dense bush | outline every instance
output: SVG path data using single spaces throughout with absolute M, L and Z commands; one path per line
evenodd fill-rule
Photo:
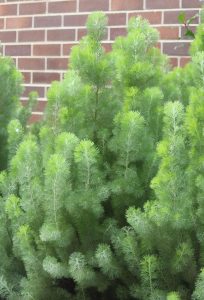
M 95 13 L 88 18 L 87 25 L 88 35 L 72 50 L 69 70 L 62 82 L 54 82 L 48 93 L 48 105 L 44 123 L 38 134 L 25 134 L 19 122 L 14 120 L 9 125 L 9 151 L 11 158 L 8 171 L 0 174 L 0 187 L 2 194 L 0 216 L 1 221 L 0 240 L 0 295 L 6 299 L 54 299 L 126 299 L 157 300 L 204 299 L 203 253 L 204 249 L 203 223 L 203 129 L 204 123 L 203 52 L 197 51 L 185 72 L 178 69 L 170 72 L 167 58 L 155 47 L 159 35 L 144 19 L 138 18 L 130 20 L 127 37 L 118 37 L 113 46 L 113 51 L 107 54 L 101 45 L 106 29 L 107 18 L 101 13 Z
M 0 147 L 0 171 L 6 167 L 8 158 L 8 132 L 7 127 L 10 121 L 15 118 L 19 119 L 23 127 L 25 128 L 27 120 L 32 110 L 32 108 L 35 103 L 36 96 L 35 94 L 31 94 L 29 103 L 27 107 L 23 107 L 20 103 L 20 96 L 22 92 L 22 76 L 20 72 L 16 70 L 13 60 L 9 57 L 5 57 L 0 54 L 0 115 L 0 142 L 1 140 Z

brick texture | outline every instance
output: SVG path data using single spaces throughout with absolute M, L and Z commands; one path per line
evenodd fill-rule
M 68 13 L 77 11 L 76 10 L 76 1 L 74 0 L 75 1 L 71 1 L 67 0 L 69 1 L 62 1 L 56 2 L 56 1 L 48 3 L 48 13 L 66 13 L 66 12 Z
M 130 18 L 139 15 L 149 20 L 150 24 L 160 32 L 160 40 L 157 45 L 160 50 L 169 55 L 172 66 L 184 66 L 189 60 L 189 56 L 188 49 L 191 42 L 184 37 L 184 30 L 178 21 L 178 15 L 184 11 L 188 19 L 198 13 L 204 1 L 196 0 L 88 0 L 0 0 L 0 39 L 4 55 L 12 56 L 18 68 L 22 71 L 25 89 L 22 98 L 22 103 L 26 104 L 29 92 L 33 91 L 37 91 L 39 95 L 39 101 L 32 116 L 30 122 L 37 121 L 42 118 L 42 113 L 46 105 L 46 92 L 53 80 L 61 80 L 67 68 L 70 54 L 72 47 L 77 44 L 79 39 L 86 35 L 85 24 L 88 16 L 91 12 L 101 10 L 105 12 L 108 18 L 108 32 L 103 42 L 103 45 L 106 51 L 111 51 L 113 41 L 118 35 L 126 35 L 127 23 Z M 192 30 L 195 30 L 198 23 L 198 17 L 193 21 Z
M 127 1 L 121 0 L 112 0 L 111 7 L 112 10 L 129 10 L 142 9 L 143 7 L 143 0 L 125 0 Z
M 23 4 L 19 6 L 19 14 L 22 15 L 31 15 L 44 14 L 46 11 L 46 3 L 44 2 L 45 3 L 41 2 L 43 3 L 23 3 Z
M 149 9 L 166 9 L 179 8 L 180 4 L 180 0 L 170 0 L 166 1 L 162 0 L 146 0 L 146 8 Z
M 93 0 L 95 1 L 89 0 L 80 0 L 79 3 L 79 11 L 82 12 L 88 12 L 101 10 L 108 11 L 109 9 L 109 0 Z

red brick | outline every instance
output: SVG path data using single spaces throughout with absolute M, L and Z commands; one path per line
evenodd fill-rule
M 33 75 L 33 83 L 39 83 L 43 84 L 41 83 L 49 84 L 53 81 L 56 80 L 60 80 L 60 75 L 59 73 L 47 72 L 34 72 Z
M 164 24 L 179 24 L 178 17 L 181 12 L 182 11 L 164 11 Z M 192 18 L 191 17 L 196 15 L 198 12 L 198 10 L 193 10 L 191 11 L 185 11 L 186 19 Z M 198 17 L 192 22 L 193 23 L 198 23 Z
M 42 14 L 46 12 L 46 4 L 45 2 L 43 3 L 21 3 L 19 6 L 19 14 L 22 15 L 31 15 Z
M 162 15 L 161 12 L 155 11 L 151 11 L 153 12 L 145 12 L 131 13 L 129 14 L 129 18 L 134 17 L 140 16 L 146 19 L 151 23 L 149 24 L 161 24 L 161 19 Z
M 69 56 L 71 52 L 73 46 L 77 45 L 75 44 L 64 44 L 63 47 L 63 55 L 65 56 Z
M 0 34 L 0 41 L 4 43 L 11 42 L 15 42 L 16 40 L 16 31 L 1 31 Z
M 4 27 L 4 19 L 1 18 L 0 21 L 0 29 L 3 29 Z
M 10 18 L 6 19 L 6 28 L 9 29 L 27 28 L 28 28 L 32 26 L 32 18 L 30 17 L 16 17 L 14 18 Z
M 174 57 L 170 57 L 170 65 L 173 67 L 178 67 L 178 58 Z
M 31 92 L 35 91 L 37 92 L 39 97 L 43 98 L 45 95 L 44 90 L 46 89 L 42 86 L 38 86 L 31 85 L 27 86 L 24 86 L 24 92 L 22 96 L 23 97 L 28 97 Z M 24 102 L 23 100 L 23 104 L 26 104 L 25 100 Z
M 110 39 L 113 40 L 117 37 L 120 36 L 124 36 L 128 33 L 127 32 L 126 28 L 111 28 L 110 31 Z
M 157 27 L 156 29 L 159 31 L 160 35 L 160 39 L 168 40 L 169 39 L 178 39 L 179 37 L 179 27 Z
M 13 57 L 11 57 L 15 65 L 17 65 L 17 58 Z
M 104 48 L 106 52 L 110 52 L 112 49 L 112 43 L 103 43 L 103 48 Z
M 27 30 L 23 31 L 19 31 L 18 38 L 19 42 L 23 42 L 25 41 L 29 42 L 40 41 L 44 41 L 45 39 L 45 31 L 43 30 Z
M 34 23 L 34 27 L 43 27 L 41 28 L 48 27 L 56 27 L 61 26 L 61 16 L 37 16 L 36 18 L 35 16 Z
M 31 81 L 31 73 L 29 72 L 22 72 L 22 73 L 24 80 L 25 83 L 30 83 Z
M 155 46 L 157 48 L 161 50 L 161 43 L 159 42 L 157 42 Z
M 188 63 L 190 62 L 191 58 L 189 57 L 181 57 L 180 62 L 180 66 L 183 67 Z
M 126 23 L 126 14 L 124 13 L 113 13 L 111 14 L 107 14 L 108 18 L 108 25 L 110 26 L 125 25 Z
M 146 8 L 149 9 L 166 9 L 179 8 L 179 0 L 146 0 Z M 183 0 L 185 1 L 187 0 Z
M 67 15 L 69 16 L 64 16 L 64 26 L 77 26 L 75 27 L 81 26 L 85 26 L 87 19 L 88 15 Z
M 31 54 L 31 46 L 29 45 L 6 45 L 5 50 L 5 55 L 12 56 L 30 56 Z
M 168 42 L 163 44 L 163 52 L 168 55 L 175 56 L 188 56 L 189 54 L 189 49 L 190 43 L 186 42 Z
M 33 113 L 28 122 L 28 124 L 31 124 L 37 122 L 42 121 L 43 117 L 43 115 L 39 114 L 35 114 Z
M 37 44 L 39 45 L 34 45 L 33 48 L 33 55 L 38 56 L 59 56 L 60 54 L 60 45 L 41 45 Z
M 92 11 L 96 11 L 100 10 L 105 11 L 109 10 L 109 0 L 80 0 L 79 3 L 79 11 L 89 12 Z
M 143 7 L 143 1 L 141 0 L 112 0 L 111 5 L 111 9 L 114 10 L 131 10 L 142 9 Z M 156 0 L 152 0 L 154 1 Z
M 50 86 L 45 86 L 45 92 L 46 96 L 49 90 Z M 66 73 L 66 71 L 63 75 L 63 79 L 64 77 L 64 76 Z
M 83 37 L 87 35 L 87 30 L 85 29 L 78 29 L 77 38 L 77 40 L 79 40 L 83 38 Z
M 67 70 L 68 66 L 68 59 L 66 58 L 48 58 L 47 62 L 47 66 L 48 70 Z
M 45 67 L 45 60 L 40 58 L 34 58 L 30 57 L 32 58 L 19 58 L 18 63 L 18 67 L 22 70 L 43 70 Z
M 182 0 L 182 7 L 185 8 L 201 8 L 202 4 L 203 3 L 199 0 Z
M 72 1 L 73 0 L 70 0 L 66 1 L 52 2 L 48 3 L 48 12 L 51 13 L 64 13 L 75 12 L 76 10 L 76 0 Z
M 39 99 L 37 106 L 35 110 L 37 112 L 44 112 L 45 109 L 47 104 L 47 101 L 40 101 Z
M 1 3 L 0 8 L 0 16 L 6 16 L 17 15 L 17 6 L 16 4 L 12 4 L 2 5 Z
M 55 29 L 53 30 L 48 30 L 47 35 L 48 42 L 49 41 L 71 41 L 75 40 L 75 30 L 73 29 Z

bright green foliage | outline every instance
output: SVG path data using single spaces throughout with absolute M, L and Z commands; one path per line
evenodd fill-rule
M 130 20 L 127 36 L 117 38 L 111 53 L 106 54 L 101 43 L 106 34 L 107 18 L 101 13 L 95 13 L 88 18 L 87 25 L 88 35 L 72 50 L 69 69 L 62 82 L 54 82 L 48 93 L 48 104 L 45 120 L 38 133 L 28 134 L 21 123 L 15 120 L 8 125 L 10 159 L 8 170 L 0 174 L 0 217 L 2 229 L 0 233 L 0 295 L 7 299 L 56 299 L 72 299 L 167 300 L 178 300 L 203 299 L 204 227 L 204 179 L 203 168 L 204 152 L 203 131 L 204 123 L 203 52 L 197 52 L 188 66 L 183 70 L 177 69 L 169 73 L 167 59 L 154 47 L 159 35 L 148 23 L 140 17 Z
M 142 161 L 145 163 L 145 157 L 149 154 L 144 152 L 146 148 L 150 151 L 152 144 L 145 125 L 145 120 L 138 112 L 132 111 L 127 111 L 129 112 L 119 113 L 115 119 L 115 127 L 113 131 L 113 136 L 110 142 L 110 148 L 115 155 L 116 159 L 112 167 L 112 176 L 113 178 L 111 183 L 112 197 L 112 202 L 114 213 L 120 221 L 120 213 L 125 212 L 125 208 L 134 203 L 136 199 L 140 200 L 143 193 L 143 187 L 144 181 L 139 176 L 139 168 L 137 164 Z M 124 204 L 124 198 L 126 199 Z
M 157 48 L 153 47 L 157 41 L 158 37 L 158 32 L 150 27 L 149 27 L 148 22 L 139 17 L 130 21 L 128 29 L 128 35 L 125 37 L 118 37 L 113 46 L 114 51 L 111 56 L 116 69 L 113 81 L 117 89 L 117 96 L 120 100 L 121 96 L 125 101 L 125 109 L 143 110 L 143 114 L 146 110 L 148 101 L 150 112 L 154 105 L 159 103 L 163 97 L 162 92 L 158 90 L 162 80 L 162 76 L 167 68 L 167 61 L 165 56 L 162 56 Z M 152 99 L 149 100 L 148 93 L 152 95 Z M 146 115 L 148 122 L 151 115 Z M 159 92 L 162 94 L 158 97 Z M 154 102 L 158 101 L 158 103 Z
M 195 216 L 192 185 L 191 183 L 192 179 L 188 166 L 188 151 L 186 142 L 185 117 L 185 112 L 181 103 L 177 102 L 171 103 L 165 104 L 164 127 L 163 139 L 158 146 L 158 153 L 161 158 L 160 166 L 157 175 L 152 182 L 152 188 L 154 189 L 156 200 L 152 201 L 146 202 L 144 206 L 144 212 L 138 209 L 133 208 L 129 208 L 127 214 L 127 221 L 132 226 L 139 237 L 140 237 L 144 253 L 150 253 L 154 254 L 159 253 L 159 260 L 154 260 L 155 265 L 153 270 L 158 270 L 156 281 L 156 288 L 152 285 L 154 289 L 165 290 L 172 289 L 170 290 L 178 289 L 184 299 L 189 299 L 188 292 L 183 284 L 184 281 L 190 285 L 194 282 L 196 273 L 195 254 L 193 246 L 195 242 L 192 237 L 192 233 L 195 228 Z M 143 299 L 152 299 L 150 294 Z
M 21 129 L 21 125 L 25 128 L 28 119 L 36 102 L 36 94 L 34 93 L 30 94 L 30 99 L 26 108 L 21 105 L 19 99 L 22 92 L 22 75 L 16 69 L 14 63 L 10 57 L 4 57 L 0 55 L 0 110 L 0 139 L 1 143 L 0 148 L 0 170 L 4 169 L 7 165 L 8 153 L 10 153 L 8 146 L 8 136 L 7 127 L 9 123 L 12 119 L 17 118 L 20 120 L 21 124 L 16 125 L 16 129 L 14 125 L 10 125 L 9 133 L 14 130 L 19 130 L 19 137 L 17 138 L 20 142 Z M 11 150 L 11 155 L 15 154 L 14 153 L 14 143 Z
M 82 39 L 79 46 L 73 47 L 70 60 L 70 64 L 71 70 L 66 74 L 63 82 L 53 84 L 48 94 L 49 101 L 48 106 L 48 117 L 55 132 L 66 130 L 71 131 L 76 134 L 80 138 L 90 138 L 105 148 L 106 144 L 111 132 L 112 119 L 120 104 L 117 100 L 113 98 L 109 84 L 112 77 L 112 66 L 101 44 L 101 40 L 105 32 L 105 25 L 107 21 L 106 17 L 101 13 L 97 13 L 88 19 L 87 27 L 90 34 Z
M 114 119 L 115 127 L 113 131 L 113 137 L 110 141 L 109 148 L 115 154 L 116 158 L 113 169 L 111 189 L 113 193 L 113 207 L 117 214 L 117 218 L 121 219 L 120 214 L 130 205 L 136 202 L 139 206 L 145 201 L 149 190 L 149 182 L 155 172 L 157 161 L 155 153 L 156 145 L 161 136 L 161 128 L 163 108 L 163 93 L 161 89 L 162 79 L 167 69 L 167 62 L 166 57 L 161 55 L 157 48 L 153 47 L 158 39 L 158 35 L 157 31 L 148 26 L 148 22 L 139 17 L 130 21 L 128 29 L 128 35 L 125 37 L 120 37 L 116 39 L 111 56 L 112 61 L 115 68 L 115 76 L 113 82 L 115 97 L 122 102 L 122 111 Z
M 16 117 L 20 108 L 19 97 L 22 91 L 21 85 L 22 81 L 21 75 L 15 68 L 13 61 L 9 58 L 7 58 L 0 56 L 0 79 L 1 77 L 0 86 L 0 105 L 1 109 L 0 114 L 0 141 L 1 139 L 0 156 L 1 159 L 0 166 L 1 169 L 6 166 L 7 154 L 7 126 L 10 120 Z
M 190 76 L 191 69 L 192 68 L 187 65 L 183 68 L 175 68 L 170 72 L 166 75 L 163 81 L 163 89 L 165 102 L 170 101 L 175 102 L 173 101 L 178 101 L 185 105 L 186 106 L 189 102 L 189 90 L 192 85 L 193 80 L 192 76 Z
M 192 299 L 195 300 L 199 300 L 203 299 L 204 295 L 204 271 L 202 268 L 201 272 L 198 277 L 196 284 L 195 291 L 194 291 Z
M 111 279 L 118 278 L 122 275 L 121 272 L 120 268 L 111 250 L 109 245 L 108 245 L 103 244 L 99 245 L 97 249 L 96 256 L 97 262 L 99 266 L 102 270 L 103 274 L 105 275 Z
M 24 129 L 23 129 L 22 125 L 19 120 L 15 119 L 9 123 L 9 124 L 7 128 L 8 132 L 8 142 L 9 158 L 10 160 L 16 153 L 16 151 L 19 145 L 23 138 L 24 133 Z
M 3 197 L 1 202 L 2 224 L 9 230 L 2 233 L 2 250 L 7 256 L 7 265 L 2 264 L 1 274 L 6 287 L 1 294 L 11 299 L 17 295 L 22 299 L 97 299 L 130 299 L 137 291 L 155 300 L 157 295 L 163 295 L 162 291 L 157 290 L 156 281 L 159 273 L 157 256 L 142 255 L 135 233 L 129 226 L 120 232 L 120 226 L 126 224 L 125 211 L 131 205 L 142 206 L 147 197 L 151 195 L 149 184 L 156 171 L 158 163 L 156 156 L 156 146 L 162 134 L 161 126 L 163 110 L 162 78 L 167 70 L 166 59 L 154 46 L 158 38 L 157 30 L 151 29 L 147 22 L 140 18 L 130 20 L 127 37 L 117 39 L 113 52 L 106 54 L 100 41 L 105 37 L 107 20 L 103 13 L 95 13 L 88 18 L 87 25 L 88 35 L 72 50 L 69 70 L 62 82 L 54 82 L 48 93 L 48 104 L 45 121 L 38 134 L 26 134 L 21 124 L 16 120 L 11 122 L 8 128 L 9 138 L 10 162 L 9 171 L 1 174 L 0 184 Z M 141 288 L 135 287 L 135 275 L 141 282 Z M 15 268 L 16 276 L 14 281 L 12 272 L 15 265 L 20 266 Z M 34 99 L 34 94 L 31 98 L 31 104 Z M 11 288 L 15 282 L 15 290 Z
M 157 148 L 157 152 L 160 158 L 160 163 L 157 175 L 152 181 L 151 185 L 155 194 L 153 200 L 147 201 L 144 205 L 143 211 L 137 207 L 130 207 L 127 211 L 127 220 L 135 234 L 135 241 L 140 243 L 141 247 L 139 253 L 147 263 L 153 257 L 153 275 L 149 277 L 150 291 L 148 295 L 148 287 L 145 285 L 146 296 L 141 289 L 145 282 L 141 279 L 141 284 L 134 285 L 131 289 L 131 294 L 137 299 L 160 299 L 163 290 L 164 296 L 168 299 L 203 299 L 202 288 L 202 273 L 198 276 L 199 269 L 203 266 L 204 259 L 203 252 L 204 247 L 203 232 L 203 212 L 204 208 L 203 203 L 203 156 L 204 146 L 203 141 L 204 111 L 204 99 L 202 79 L 202 68 L 203 52 L 197 52 L 189 66 L 189 74 L 194 74 L 194 81 L 188 91 L 189 95 L 188 104 L 185 108 L 182 101 L 168 102 L 164 107 L 164 118 L 163 137 Z M 120 240 L 117 246 L 119 249 L 123 244 L 123 240 Z M 127 265 L 130 269 L 130 263 L 123 258 Z M 195 282 L 197 281 L 195 291 L 194 288 Z M 148 282 L 147 272 L 145 278 Z M 166 293 L 171 290 L 176 292 Z M 137 258 L 143 262 L 142 258 Z M 138 267 L 137 262 L 134 267 Z
M 201 14 L 201 23 L 197 28 L 195 38 L 191 45 L 191 54 L 194 55 L 198 52 L 200 52 L 204 50 L 204 20 Z M 203 15 L 203 12 L 202 13 Z
M 167 300 L 180 300 L 180 298 L 179 294 L 175 292 L 172 292 L 167 295 Z
M 163 82 L 163 88 L 165 99 L 165 101 L 179 101 L 185 105 L 188 105 L 192 87 L 199 87 L 203 86 L 204 58 L 204 21 L 203 17 L 204 11 L 203 9 L 200 13 L 201 24 L 197 27 L 196 32 L 195 38 L 192 43 L 190 48 L 190 52 L 192 56 L 192 60 L 183 68 L 176 68 L 172 71 L 168 73 Z M 181 18 L 185 18 L 185 15 L 181 14 Z M 189 19 L 190 22 L 195 18 L 193 17 Z M 190 24 L 187 20 L 187 26 Z M 184 20 L 181 20 L 182 24 Z M 191 31 L 190 29 L 186 31 Z M 197 17 L 197 15 L 194 16 Z

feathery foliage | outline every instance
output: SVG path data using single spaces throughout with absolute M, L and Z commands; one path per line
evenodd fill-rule
M 7 127 L 12 119 L 18 118 L 20 122 L 18 127 L 16 123 L 16 129 L 20 136 L 15 135 L 16 143 L 19 138 L 20 140 L 21 132 L 20 126 L 22 125 L 25 128 L 27 121 L 30 116 L 32 109 L 36 102 L 36 94 L 31 92 L 27 107 L 23 107 L 20 102 L 20 96 L 23 90 L 22 87 L 22 76 L 20 72 L 16 69 L 13 61 L 11 58 L 2 56 L 0 52 L 0 107 L 0 138 L 1 142 L 0 149 L 0 170 L 3 170 L 7 165 L 9 153 L 14 154 L 14 149 L 15 145 L 9 142 L 8 141 L 8 132 L 11 131 L 11 125 L 7 132 Z M 13 149 L 8 149 L 8 143 L 10 144 Z M 9 138 L 12 139 L 12 136 Z
M 149 26 L 148 22 L 139 17 L 130 20 L 126 36 L 117 38 L 110 53 L 106 53 L 101 43 L 106 34 L 107 17 L 98 11 L 89 17 L 87 23 L 87 35 L 72 50 L 69 69 L 62 82 L 54 82 L 48 92 L 48 104 L 44 121 L 39 132 L 27 133 L 20 122 L 13 120 L 8 127 L 9 169 L 0 174 L 0 218 L 1 222 L 0 239 L 1 250 L 0 263 L 0 296 L 6 299 L 61 299 L 98 299 L 178 300 L 203 299 L 204 228 L 203 197 L 204 188 L 203 159 L 204 146 L 203 137 L 204 115 L 203 66 L 204 54 L 199 48 L 186 68 L 170 71 L 167 58 L 155 47 L 158 39 L 158 32 Z

